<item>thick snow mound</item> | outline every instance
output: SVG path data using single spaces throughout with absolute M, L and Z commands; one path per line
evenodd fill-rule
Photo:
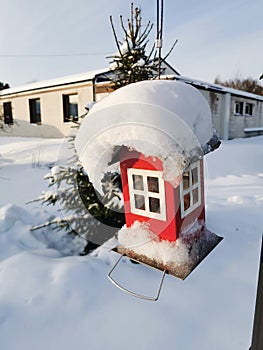
M 29 250 L 48 249 L 56 251 L 58 255 L 62 256 L 75 255 L 82 251 L 84 246 L 83 238 L 69 236 L 66 232 L 61 231 L 54 234 L 53 230 L 47 231 L 31 231 L 32 225 L 39 223 L 39 219 L 40 213 L 36 211 L 32 213 L 30 210 L 27 210 L 15 204 L 10 203 L 0 208 L 0 245 L 2 248 L 0 251 L 0 261 L 21 252 Z
M 187 84 L 173 81 L 145 81 L 129 85 L 116 91 L 94 106 L 83 122 L 77 135 L 75 144 L 81 162 L 96 187 L 96 179 L 101 179 L 102 175 L 112 158 L 114 147 L 123 145 L 136 150 L 147 156 L 155 156 L 164 161 L 164 175 L 168 181 L 172 181 L 168 174 L 180 174 L 189 158 L 201 154 L 203 148 L 212 136 L 211 115 L 208 103 L 198 90 Z
M 21 223 L 22 224 L 28 225 L 32 222 L 32 218 L 30 219 L 28 214 L 26 210 L 20 207 L 15 204 L 10 203 L 0 209 L 0 232 L 4 232 L 9 230 L 12 226 L 14 226 L 17 221 Z

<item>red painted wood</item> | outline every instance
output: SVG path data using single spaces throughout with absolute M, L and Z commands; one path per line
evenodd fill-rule
M 123 190 L 124 206 L 126 222 L 127 227 L 130 227 L 135 221 L 144 222 L 148 222 L 150 231 L 154 232 L 163 240 L 175 241 L 179 236 L 181 232 L 197 219 L 205 221 L 204 190 L 204 183 L 203 162 L 201 159 L 200 166 L 201 188 L 201 205 L 185 217 L 181 219 L 180 196 L 180 191 L 179 186 L 175 189 L 169 182 L 165 181 L 166 209 L 166 213 L 167 219 L 164 221 L 154 219 L 131 213 L 127 171 L 131 167 L 132 168 L 148 170 L 163 171 L 163 166 L 160 159 L 152 157 L 144 157 L 140 152 L 123 150 L 120 155 L 121 160 L 120 164 L 122 184 Z
M 177 237 L 176 236 L 176 228 L 174 198 L 174 189 L 172 185 L 166 181 L 165 182 L 166 208 L 166 221 L 163 221 L 131 213 L 129 191 L 128 184 L 127 169 L 132 168 L 148 170 L 163 171 L 162 163 L 159 158 L 149 157 L 145 157 L 137 152 L 128 152 L 122 159 L 120 166 L 121 170 L 121 174 L 123 190 L 124 203 L 124 207 L 127 227 L 129 227 L 136 221 L 143 222 L 147 222 L 151 231 L 156 233 L 160 238 L 164 240 L 175 241 Z
M 186 216 L 183 218 L 181 218 L 181 209 L 180 204 L 178 209 L 176 213 L 176 220 L 178 232 L 181 232 L 188 227 L 197 219 L 197 220 L 205 222 L 205 212 L 204 191 L 204 174 L 203 165 L 203 161 L 201 158 L 200 163 L 200 186 L 201 202 L 200 206 L 199 206 Z M 180 203 L 180 193 L 178 189 L 178 193 L 176 193 L 175 200 Z

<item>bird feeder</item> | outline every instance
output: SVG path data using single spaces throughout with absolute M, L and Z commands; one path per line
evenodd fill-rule
M 214 133 L 211 124 L 211 113 L 208 103 L 200 92 L 190 85 L 173 81 L 159 81 L 148 81 L 132 84 L 116 91 L 93 107 L 89 115 L 84 121 L 77 136 L 76 147 L 81 161 L 95 186 L 99 189 L 103 172 L 111 166 L 118 165 L 121 177 L 126 225 L 118 232 L 118 243 L 114 250 L 139 262 L 161 270 L 165 273 L 185 279 L 193 270 L 215 247 L 223 239 L 207 229 L 205 222 L 204 155 L 217 148 L 220 143 Z

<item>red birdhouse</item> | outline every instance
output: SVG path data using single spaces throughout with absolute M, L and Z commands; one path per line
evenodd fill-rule
M 200 159 L 189 165 L 182 174 L 182 179 L 180 183 L 177 187 L 172 186 L 169 181 L 164 180 L 163 173 L 163 166 L 160 159 L 153 157 L 146 157 L 140 153 L 128 150 L 122 153 L 120 166 L 123 191 L 125 214 L 127 227 L 131 227 L 135 221 L 144 222 L 148 222 L 150 230 L 158 235 L 162 240 L 175 241 L 180 235 L 180 233 L 196 220 L 203 223 L 205 222 L 204 193 L 203 161 L 204 160 Z
M 188 84 L 171 81 L 147 81 L 129 85 L 116 91 L 93 107 L 88 117 L 84 120 L 76 140 L 76 147 L 81 161 L 95 187 L 99 188 L 103 172 L 108 171 L 110 164 L 118 164 L 121 176 L 126 224 L 118 233 L 118 252 L 138 261 L 160 269 L 168 273 L 184 279 L 222 239 L 207 229 L 205 223 L 204 180 L 203 158 L 205 154 L 217 148 L 220 143 L 213 132 L 211 124 L 211 113 L 208 103 L 200 92 Z
M 176 276 L 184 279 L 214 247 L 222 239 L 206 229 L 205 222 L 204 183 L 203 158 L 196 160 L 188 165 L 183 172 L 179 184 L 175 187 L 168 181 L 164 179 L 163 165 L 161 159 L 150 156 L 146 157 L 140 152 L 123 149 L 120 155 L 120 165 L 126 223 L 125 236 L 129 235 L 129 229 L 138 222 L 148 231 L 155 234 L 150 236 L 156 246 L 162 242 L 171 242 L 169 249 L 180 254 L 180 258 L 166 263 L 162 259 L 158 260 L 151 253 L 148 257 L 147 249 L 151 250 L 152 242 L 138 242 L 145 250 L 138 249 L 136 241 L 127 239 L 122 243 L 122 238 L 118 239 L 120 243 L 117 249 L 120 253 L 127 255 L 134 259 L 158 268 Z M 195 256 L 190 252 L 194 248 Z M 186 249 L 182 255 L 182 247 Z M 130 234 L 134 234 L 131 228 Z M 166 249 L 167 245 L 160 250 Z M 139 228 L 137 224 L 135 231 Z M 177 239 L 180 244 L 176 244 Z

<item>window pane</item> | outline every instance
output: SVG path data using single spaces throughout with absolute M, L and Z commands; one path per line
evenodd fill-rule
M 141 175 L 134 175 L 132 176 L 133 178 L 133 188 L 137 190 L 143 191 L 144 189 L 143 180 L 143 176 Z
M 69 95 L 69 104 L 70 112 L 70 116 L 74 117 L 78 116 L 78 95 L 76 94 L 72 95 Z
M 243 113 L 243 102 L 235 102 L 235 114 L 239 114 L 242 115 Z
M 159 182 L 157 177 L 149 177 L 148 175 L 147 179 L 148 191 L 152 192 L 159 193 Z
M 35 102 L 36 114 L 40 114 L 40 99 L 36 99 Z
M 184 195 L 184 211 L 186 211 L 190 206 L 190 193 L 188 193 Z
M 29 103 L 30 117 L 30 123 L 41 123 L 41 114 L 40 99 L 29 99 Z
M 74 117 L 78 116 L 78 108 L 77 104 L 70 104 L 70 116 Z
M 11 102 L 5 102 L 4 104 L 3 102 L 4 114 L 4 123 L 7 124 L 13 124 L 12 106 Z
M 249 103 L 246 103 L 245 106 L 245 114 L 248 115 L 252 116 L 253 112 L 253 104 Z
M 145 210 L 145 201 L 144 196 L 135 194 L 134 196 L 135 202 L 135 208 L 138 209 Z
M 149 206 L 150 212 L 159 213 L 160 213 L 160 200 L 157 198 L 149 197 Z
M 77 94 L 73 94 L 71 95 L 63 95 L 63 108 L 64 122 L 67 122 L 74 121 L 78 120 L 78 96 Z
M 194 168 L 193 170 L 192 168 L 192 183 L 193 185 L 197 183 L 198 181 L 198 168 Z
M 197 188 L 192 191 L 193 199 L 193 205 L 197 203 L 199 199 L 199 197 L 198 188 Z
M 183 189 L 185 190 L 189 188 L 190 184 L 189 171 L 186 171 L 188 172 L 183 173 Z

